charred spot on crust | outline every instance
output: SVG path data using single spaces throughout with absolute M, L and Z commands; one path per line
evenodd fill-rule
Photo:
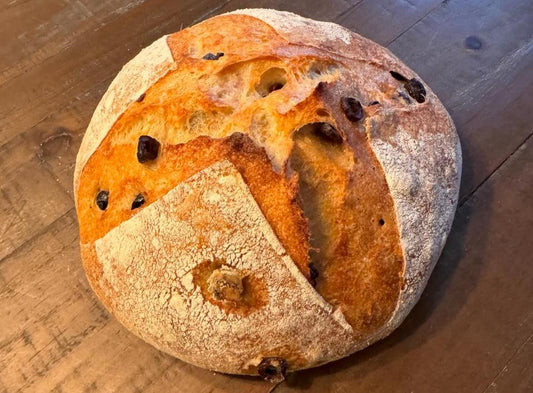
M 145 199 L 143 195 L 142 194 L 138 194 L 132 203 L 131 208 L 131 210 L 133 210 L 140 207 L 141 206 L 145 203 Z
M 395 71 L 390 71 L 391 76 L 395 79 L 403 82 L 407 82 L 409 80 L 406 77 L 399 73 Z
M 142 102 L 144 99 L 146 95 L 146 93 L 142 93 L 137 99 L 136 102 Z
M 360 102 L 356 99 L 352 97 L 342 97 L 341 100 L 341 108 L 348 119 L 352 122 L 358 122 L 364 117 L 364 113 L 363 108 Z
M 414 78 L 405 83 L 405 87 L 410 96 L 415 99 L 418 103 L 422 103 L 425 102 L 426 92 L 426 91 L 422 83 L 418 80 Z
M 319 273 L 317 269 L 312 262 L 309 265 L 309 280 L 312 286 L 315 287 L 316 285 L 316 280 L 319 276 Z
M 157 158 L 159 152 L 160 144 L 157 140 L 151 137 L 146 135 L 141 135 L 138 142 L 137 153 L 138 162 L 143 163 L 154 160 Z
M 287 367 L 287 363 L 284 359 L 276 357 L 267 357 L 262 359 L 261 363 L 258 366 L 258 374 L 266 381 L 272 383 L 278 383 L 284 381 L 286 376 Z
M 101 190 L 97 195 L 95 200 L 96 204 L 100 209 L 101 210 L 105 211 L 108 205 L 109 195 L 109 191 L 105 190 Z
M 337 144 L 343 143 L 343 138 L 339 131 L 335 127 L 329 123 L 323 122 L 316 123 L 312 123 L 313 127 L 314 133 L 319 136 L 323 139 L 331 142 Z
M 203 56 L 202 59 L 207 60 L 217 60 L 221 57 L 225 55 L 224 54 L 223 52 L 219 52 L 215 54 L 211 53 L 208 53 Z

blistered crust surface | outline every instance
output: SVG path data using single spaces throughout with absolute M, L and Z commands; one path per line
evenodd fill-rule
M 227 161 L 221 161 L 191 177 L 154 203 L 95 242 L 96 256 L 101 263 L 103 272 L 99 286 L 104 292 L 104 297 L 110 298 L 116 316 L 126 326 L 154 346 L 194 364 L 223 372 L 239 371 L 253 373 L 261 358 L 270 355 L 286 358 L 291 368 L 310 366 L 347 355 L 352 330 L 341 315 L 320 297 L 299 271 L 276 237 L 236 168 Z M 206 300 L 198 285 L 194 285 L 194 271 L 200 264 L 213 260 L 222 261 L 227 265 L 264 282 L 268 292 L 266 304 L 244 318 L 228 312 Z
M 127 108 L 136 100 L 155 82 L 175 66 L 174 60 L 168 47 L 165 35 L 144 49 L 123 67 L 112 82 L 96 108 L 83 139 L 77 156 L 74 177 L 74 191 L 78 191 L 81 172 L 90 157 L 98 147 L 116 121 Z

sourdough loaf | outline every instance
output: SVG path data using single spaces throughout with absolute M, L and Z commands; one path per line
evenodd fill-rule
M 399 325 L 417 301 L 440 254 L 450 228 L 457 201 L 461 167 L 460 144 L 452 121 L 435 94 L 416 74 L 384 48 L 338 25 L 310 20 L 284 11 L 249 9 L 218 16 L 158 40 L 126 64 L 109 87 L 95 111 L 77 156 L 74 185 L 83 262 L 90 284 L 107 309 L 132 332 L 159 349 L 198 366 L 226 373 L 259 374 L 272 382 L 283 378 L 284 372 L 315 366 L 346 356 L 384 337 Z

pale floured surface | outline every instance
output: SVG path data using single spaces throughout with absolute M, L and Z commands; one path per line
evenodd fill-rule
M 74 178 L 74 189 L 77 193 L 81 173 L 87 161 L 98 147 L 120 115 L 153 84 L 175 66 L 174 61 L 166 41 L 165 35 L 144 49 L 123 67 L 112 82 L 96 108 L 81 144 L 77 157 Z
M 294 33 L 298 34 L 297 30 L 301 29 L 305 30 L 307 37 L 313 37 L 312 39 L 324 42 L 329 41 L 333 42 L 337 41 L 341 41 L 345 44 L 350 44 L 352 37 L 352 33 L 348 30 L 334 23 L 317 21 L 302 17 L 296 14 L 285 11 L 281 11 L 270 9 L 239 9 L 228 14 L 240 14 L 252 16 L 262 20 L 273 27 L 278 33 L 285 37 L 288 41 L 297 42 L 298 36 Z M 302 38 L 306 41 L 309 41 L 309 38 Z
M 445 122 L 403 122 L 385 125 L 386 119 L 376 118 L 375 131 L 369 130 L 368 135 L 373 150 L 384 169 L 387 182 L 394 201 L 405 260 L 404 285 L 399 297 L 397 307 L 391 319 L 378 335 L 383 337 L 400 324 L 418 300 L 442 251 L 452 224 L 459 191 L 462 161 L 460 143 L 453 124 L 444 111 L 440 115 L 446 118 Z M 389 128 L 396 128 L 395 132 L 388 138 L 381 138 L 380 133 Z M 447 123 L 447 129 L 435 130 L 434 128 Z M 445 111 L 439 104 L 440 110 Z M 431 99 L 433 94 L 429 92 Z
M 276 356 L 275 348 L 294 348 L 294 355 L 305 358 L 310 366 L 344 356 L 350 349 L 351 329 L 342 316 L 320 297 L 299 271 L 282 246 L 264 217 L 239 173 L 230 162 L 222 161 L 202 171 L 180 184 L 166 195 L 114 229 L 94 243 L 98 257 L 103 266 L 102 287 L 113 291 L 114 313 L 121 322 L 144 339 L 161 349 L 194 364 L 225 372 L 229 372 L 257 365 L 263 356 Z M 199 288 L 194 285 L 192 271 L 198 264 L 214 259 L 224 260 L 231 267 L 247 272 L 264 281 L 268 292 L 267 304 L 244 317 L 232 313 L 228 314 L 216 305 L 205 300 Z

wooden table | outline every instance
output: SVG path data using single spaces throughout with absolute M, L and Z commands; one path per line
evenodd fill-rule
M 312 0 L 308 1 L 122 0 L 52 0 L 30 1 L 4 0 L 0 13 L 0 245 L 0 392 L 299 392 L 533 392 L 533 82 L 533 4 L 531 0 Z M 104 310 L 91 292 L 81 267 L 72 188 L 73 165 L 80 141 L 97 102 L 122 65 L 144 47 L 165 33 L 170 33 L 221 12 L 253 6 L 286 9 L 317 19 L 336 21 L 390 48 L 425 79 L 451 112 L 463 144 L 464 164 L 460 202 L 452 232 L 423 297 L 402 326 L 387 339 L 352 356 L 317 369 L 292 374 L 284 384 L 273 386 L 254 378 L 230 377 L 196 368 L 161 353 L 132 335 Z

